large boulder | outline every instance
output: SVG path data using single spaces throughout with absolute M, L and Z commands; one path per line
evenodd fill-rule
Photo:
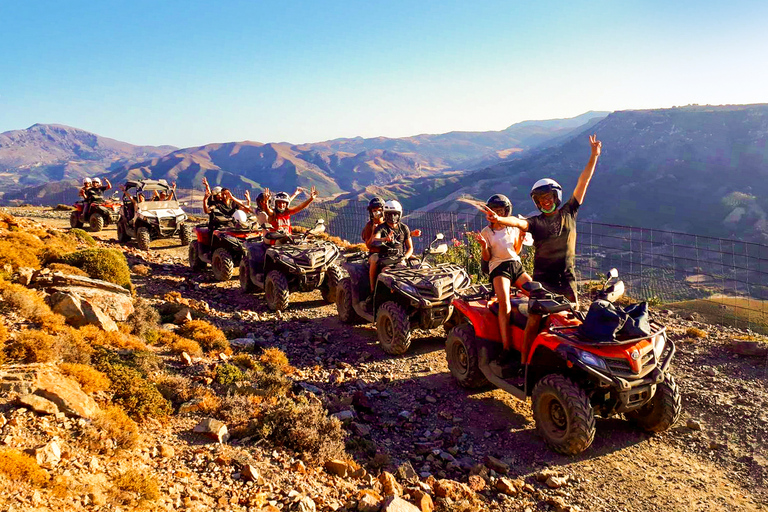
M 49 297 L 52 311 L 63 316 L 68 324 L 75 327 L 79 327 L 90 324 L 95 325 L 106 331 L 117 331 L 118 327 L 113 319 L 103 311 L 100 307 L 84 298 L 74 292 L 57 291 Z
M 68 275 L 61 272 L 45 273 L 41 271 L 34 276 L 31 283 L 33 287 L 44 289 L 51 297 L 50 301 L 52 309 L 66 296 L 78 297 L 81 302 L 88 302 L 88 309 L 100 312 L 116 322 L 126 321 L 134 311 L 131 292 L 120 286 L 106 281 L 80 276 Z M 58 307 L 67 308 L 66 312 L 76 316 L 78 308 L 70 301 Z M 95 316 L 101 316 L 97 312 Z M 66 317 L 65 313 L 60 313 Z
M 23 395 L 32 394 L 43 397 L 57 406 L 60 411 L 71 417 L 94 418 L 100 409 L 95 401 L 82 390 L 77 382 L 61 374 L 55 366 L 46 364 L 35 364 L 33 365 L 12 365 L 0 370 L 0 390 L 7 392 L 13 392 Z

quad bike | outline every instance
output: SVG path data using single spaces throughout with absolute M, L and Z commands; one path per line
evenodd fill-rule
M 666 338 L 664 327 L 650 321 L 651 334 L 639 338 L 597 342 L 584 337 L 579 328 L 585 319 L 566 298 L 546 292 L 539 283 L 533 282 L 524 286 L 530 293 L 530 299 L 515 290 L 511 298 L 510 333 L 514 348 L 513 355 L 519 359 L 527 323 L 539 321 L 540 329 L 530 329 L 531 337 L 526 363 L 518 367 L 516 376 L 509 378 L 493 360 L 502 350 L 497 316 L 498 305 L 492 291 L 483 285 L 473 286 L 453 302 L 459 320 L 446 339 L 446 353 L 449 369 L 460 385 L 467 388 L 481 387 L 489 383 L 524 401 L 530 395 L 537 430 L 551 448 L 559 453 L 574 455 L 584 451 L 591 445 L 595 435 L 595 415 L 605 418 L 621 414 L 647 432 L 659 432 L 669 429 L 678 419 L 681 412 L 681 398 L 677 385 L 668 370 L 675 351 L 675 344 Z M 618 272 L 613 269 L 597 298 L 613 302 L 625 292 L 623 282 L 618 280 Z
M 117 235 L 119 243 L 126 243 L 135 237 L 138 248 L 142 250 L 149 250 L 151 240 L 157 239 L 179 237 L 182 246 L 189 245 L 192 235 L 192 228 L 187 222 L 188 218 L 178 202 L 174 191 L 165 180 L 141 180 L 137 181 L 128 181 L 125 186 L 125 192 L 136 197 L 140 194 L 152 194 L 156 191 L 171 194 L 171 200 L 154 201 L 147 196 L 143 202 L 133 203 L 127 195 L 124 196 L 117 227 Z
M 445 243 L 435 244 L 444 238 L 440 232 L 424 251 L 420 260 L 416 258 L 408 261 L 406 265 L 387 267 L 378 275 L 372 301 L 366 301 L 370 294 L 368 253 L 357 253 L 347 256 L 342 266 L 350 274 L 340 282 L 337 291 L 337 310 L 342 323 L 357 324 L 365 322 L 375 322 L 379 341 L 384 352 L 397 355 L 405 353 L 411 345 L 411 332 L 413 328 L 434 329 L 446 323 L 452 315 L 453 309 L 452 302 L 457 291 L 470 285 L 470 277 L 461 267 L 451 264 L 442 264 L 432 267 L 425 263 L 425 256 L 443 254 L 448 250 Z
M 91 232 L 99 232 L 106 226 L 117 223 L 119 216 L 120 204 L 117 198 L 117 192 L 115 192 L 111 198 L 91 203 L 88 209 L 88 219 L 83 219 L 83 213 L 86 201 L 78 201 L 73 205 L 75 209 L 70 216 L 70 226 L 73 228 L 82 228 L 87 220 Z
M 263 289 L 268 307 L 274 311 L 288 309 L 290 292 L 301 291 L 309 291 L 319 288 L 324 300 L 329 303 L 335 302 L 337 284 L 342 277 L 342 271 L 336 263 L 340 254 L 339 248 L 331 242 L 313 239 L 313 236 L 325 231 L 324 221 L 319 218 L 315 226 L 302 235 L 295 235 L 279 232 L 268 232 L 263 239 L 246 242 L 244 255 L 240 262 L 239 275 L 241 289 L 248 294 Z M 275 241 L 275 245 L 269 245 L 268 241 Z
M 234 273 L 234 269 L 239 266 L 245 252 L 244 243 L 262 237 L 263 230 L 254 223 L 255 217 L 250 217 L 248 225 L 243 226 L 235 225 L 230 222 L 211 231 L 208 224 L 200 224 L 195 227 L 196 239 L 190 242 L 188 253 L 190 267 L 194 270 L 204 270 L 210 263 L 216 281 L 227 281 L 231 279 Z

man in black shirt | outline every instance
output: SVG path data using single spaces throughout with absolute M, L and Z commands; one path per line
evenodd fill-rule
M 101 179 L 97 177 L 92 180 L 92 186 L 86 189 L 85 190 L 85 203 L 82 216 L 82 220 L 87 221 L 89 209 L 91 203 L 98 203 L 104 201 L 104 191 L 111 189 L 112 186 L 109 180 L 105 178 L 106 185 L 102 185 Z
M 580 176 L 571 198 L 558 210 L 562 197 L 562 188 L 555 180 L 543 179 L 536 182 L 531 191 L 531 196 L 537 207 L 542 213 L 529 219 L 522 219 L 515 217 L 501 217 L 491 210 L 486 208 L 486 215 L 489 221 L 498 223 L 531 232 L 534 239 L 534 271 L 533 280 L 540 282 L 545 289 L 563 295 L 578 306 L 578 300 L 575 273 L 576 217 L 595 169 L 601 150 L 601 143 L 593 134 L 590 138 L 591 156 Z M 526 331 L 525 341 L 521 351 L 522 363 L 527 361 L 527 349 L 538 328 L 538 319 L 531 321 L 534 315 L 530 315 Z
M 251 213 L 251 209 L 240 201 L 235 198 L 227 188 L 215 187 L 211 190 L 206 178 L 203 178 L 203 183 L 205 187 L 205 194 L 203 200 L 203 209 L 205 213 L 209 214 L 209 228 L 211 231 L 217 227 L 227 222 L 237 210 L 242 210 L 247 213 Z M 248 203 L 250 203 L 250 198 L 248 197 Z

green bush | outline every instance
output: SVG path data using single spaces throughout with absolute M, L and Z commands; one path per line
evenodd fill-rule
M 69 234 L 73 236 L 80 241 L 83 242 L 90 247 L 94 247 L 97 245 L 95 240 L 92 236 L 82 229 L 74 228 L 69 231 Z
M 125 257 L 123 253 L 114 249 L 99 249 L 87 249 L 74 252 L 65 255 L 61 257 L 61 262 L 80 268 L 86 272 L 91 278 L 103 280 L 117 284 L 131 290 L 130 271 Z
M 216 367 L 214 379 L 219 384 L 227 386 L 246 379 L 246 375 L 236 366 L 231 364 L 222 364 Z
M 171 405 L 161 394 L 155 385 L 146 379 L 139 370 L 130 366 L 122 361 L 118 356 L 107 350 L 102 349 L 93 354 L 94 366 L 108 377 L 112 383 L 109 389 L 113 394 L 113 402 L 121 407 L 133 418 L 142 420 L 148 417 L 163 417 L 172 413 Z

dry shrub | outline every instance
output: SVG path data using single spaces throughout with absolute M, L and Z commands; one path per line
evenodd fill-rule
M 205 352 L 222 352 L 230 355 L 232 351 L 226 337 L 222 331 L 208 322 L 203 320 L 191 320 L 182 325 L 178 331 L 179 335 L 193 340 L 199 343 Z
M 6 345 L 5 352 L 9 359 L 25 363 L 42 363 L 55 361 L 61 359 L 61 345 L 59 338 L 38 330 L 26 330 L 17 335 L 15 339 Z
M 115 348 L 143 351 L 147 351 L 147 346 L 142 340 L 135 336 L 118 331 L 105 331 L 93 325 L 87 325 L 78 329 L 77 331 L 83 341 L 90 346 L 103 346 Z
M 113 479 L 113 492 L 119 496 L 126 493 L 136 496 L 134 497 L 139 501 L 154 501 L 161 497 L 158 485 L 154 477 L 150 475 L 135 469 L 129 469 Z M 129 501 L 124 499 L 122 501 Z
M 14 271 L 22 267 L 40 268 L 40 264 L 35 251 L 33 249 L 18 245 L 17 243 L 0 239 L 0 269 L 6 265 L 10 265 Z
M 182 403 L 190 400 L 193 396 L 193 384 L 191 379 L 185 376 L 174 374 L 162 373 L 154 377 L 153 381 L 158 390 L 164 398 L 172 403 L 176 407 Z
M 134 311 L 128 319 L 127 323 L 131 328 L 131 332 L 135 335 L 145 339 L 146 341 L 148 332 L 155 329 L 159 326 L 160 316 L 150 301 L 142 298 L 138 298 L 134 300 Z
M 57 231 L 49 231 L 43 235 L 44 246 L 38 252 L 38 258 L 41 264 L 46 265 L 52 262 L 59 261 L 62 256 L 77 249 L 78 244 L 78 240 L 75 236 Z
M 115 249 L 106 249 L 99 248 L 95 249 L 87 249 L 74 252 L 65 255 L 61 257 L 61 262 L 81 268 L 92 278 L 106 281 L 114 283 L 129 289 L 131 288 L 130 271 L 125 257 L 123 253 Z
M 140 438 L 137 424 L 119 407 L 111 405 L 99 413 L 92 423 L 98 433 L 103 433 L 105 439 L 112 439 L 118 448 L 123 449 L 130 449 L 134 448 L 138 445 Z
M 250 354 L 242 353 L 234 356 L 229 359 L 230 363 L 238 366 L 244 369 L 249 370 L 263 371 L 263 368 Z
M 97 244 L 94 238 L 88 233 L 82 229 L 78 228 L 74 228 L 69 231 L 69 235 L 73 236 L 79 241 L 84 243 L 90 247 L 95 247 Z
M 56 332 L 64 329 L 65 324 L 63 316 L 53 313 L 50 308 L 45 302 L 42 296 L 35 291 L 18 284 L 10 283 L 0 279 L 0 295 L 8 307 L 27 320 L 35 324 L 49 332 Z
M 73 275 L 77 276 L 88 277 L 88 274 L 82 270 L 76 267 L 62 263 L 50 263 L 47 267 L 53 272 L 59 271 L 67 275 Z
M 74 210 L 74 207 L 64 204 L 57 204 L 53 209 L 53 211 L 69 211 Z
M 271 347 L 264 350 L 259 360 L 268 370 L 280 372 L 287 374 L 291 374 L 295 369 L 289 364 L 286 354 L 276 347 Z
M 220 409 L 222 402 L 221 398 L 209 388 L 202 386 L 197 386 L 192 389 L 192 399 L 201 399 L 202 401 L 199 406 L 201 414 L 216 415 Z
M 0 344 L 3 344 L 8 341 L 9 337 L 9 333 L 7 328 L 4 324 L 0 323 Z
M 231 434 L 235 437 L 246 437 L 250 432 L 249 426 L 259 415 L 264 398 L 260 396 L 241 394 L 227 396 L 221 400 L 221 405 L 218 412 L 218 417 L 227 424 Z
M 203 351 L 199 344 L 195 341 L 178 335 L 172 332 L 163 330 L 164 331 L 159 331 L 157 342 L 161 345 L 167 347 L 172 352 L 176 354 L 180 354 L 184 352 L 192 356 L 199 356 L 203 354 Z
M 338 458 L 344 456 L 344 433 L 338 420 L 327 415 L 327 411 L 316 401 L 309 402 L 304 396 L 294 399 L 282 397 L 263 407 L 254 427 L 257 436 L 293 450 L 306 460 L 315 463 L 322 463 L 329 459 Z
M 148 266 L 143 264 L 138 264 L 131 267 L 131 270 L 134 274 L 145 277 L 150 275 L 152 269 Z
M 63 374 L 72 378 L 79 383 L 84 392 L 89 393 L 94 393 L 107 390 L 112 384 L 105 374 L 86 364 L 68 363 L 63 363 L 58 366 Z
M 693 327 L 688 327 L 685 332 L 686 336 L 693 338 L 703 338 L 707 337 L 708 333 L 705 331 L 701 329 Z
M 33 458 L 14 449 L 6 448 L 0 448 L 0 474 L 13 481 L 19 481 L 39 487 L 45 485 L 48 480 L 48 475 L 36 462 Z

